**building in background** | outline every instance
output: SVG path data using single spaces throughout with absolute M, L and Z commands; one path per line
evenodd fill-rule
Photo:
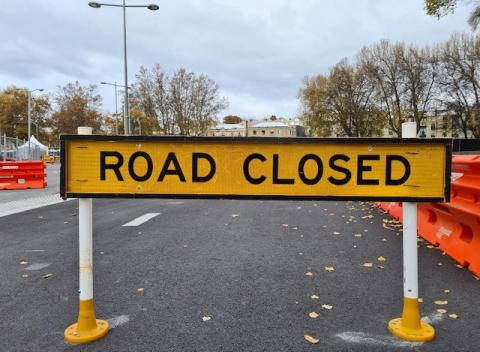
M 267 119 L 263 121 L 250 120 L 237 124 L 229 124 L 221 123 L 208 130 L 207 136 L 242 137 L 248 136 L 251 137 L 302 137 L 306 136 L 305 129 L 300 123 L 299 119 L 274 119 L 276 120 Z

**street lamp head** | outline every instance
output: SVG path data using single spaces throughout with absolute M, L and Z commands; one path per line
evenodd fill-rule
M 96 2 L 89 2 L 88 5 L 93 8 L 100 8 L 101 6 L 101 4 Z
M 154 11 L 155 11 L 159 10 L 159 6 L 155 4 L 151 4 L 147 6 L 148 9 Z

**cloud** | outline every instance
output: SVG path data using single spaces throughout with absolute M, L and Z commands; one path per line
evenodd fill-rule
M 343 57 L 353 58 L 362 46 L 372 44 L 383 38 L 421 45 L 444 41 L 454 32 L 469 30 L 466 23 L 468 7 L 460 7 L 456 13 L 439 21 L 424 14 L 422 0 L 304 0 L 295 2 L 284 0 L 179 0 L 159 3 L 161 10 L 154 12 L 143 9 L 128 9 L 127 21 L 129 76 L 130 83 L 141 65 L 151 66 L 157 62 L 169 72 L 181 67 L 200 73 L 205 73 L 218 82 L 230 102 L 229 113 L 250 117 L 261 117 L 265 115 L 295 116 L 298 111 L 296 97 L 303 75 L 322 73 Z M 0 46 L 0 80 L 3 86 L 14 84 L 21 86 L 42 87 L 54 92 L 56 86 L 77 80 L 84 84 L 98 84 L 101 80 L 123 82 L 123 57 L 122 12 L 120 8 L 93 9 L 87 6 L 87 1 L 23 0 L 5 2 L 0 13 L 0 31 L 4 34 Z M 104 97 L 104 110 L 114 111 L 113 88 L 100 86 L 99 90 Z M 147 2 L 129 0 L 128 4 L 142 4 Z

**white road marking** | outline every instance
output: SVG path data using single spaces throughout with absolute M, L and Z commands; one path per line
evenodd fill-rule
M 109 327 L 111 329 L 113 329 L 119 326 L 126 324 L 129 320 L 129 316 L 127 315 L 121 315 L 119 316 L 118 316 L 108 319 Z
M 123 225 L 124 226 L 133 227 L 138 226 L 142 224 L 159 215 L 161 214 L 159 213 L 147 213 Z
M 45 268 L 51 265 L 49 264 L 51 263 L 35 263 L 25 268 L 25 270 L 32 271 L 40 270 Z
M 436 312 L 434 312 L 429 315 L 425 317 L 422 317 L 422 321 L 423 321 L 429 324 L 434 324 L 440 322 L 445 318 L 445 314 L 443 314 Z
M 380 346 L 402 348 L 408 348 L 410 349 L 421 346 L 424 343 L 418 343 L 399 340 L 399 339 L 393 336 L 387 335 L 375 335 L 369 334 L 362 332 L 343 332 L 335 335 L 338 338 L 350 343 L 367 345 L 376 346 Z

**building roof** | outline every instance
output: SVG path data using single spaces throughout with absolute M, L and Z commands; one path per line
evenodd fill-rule
M 284 127 L 288 127 L 289 125 L 285 123 L 276 121 L 273 121 L 269 122 L 263 122 L 250 126 L 253 128 L 271 128 Z
M 214 130 L 230 130 L 245 129 L 245 125 L 243 124 L 225 124 L 221 123 L 212 128 Z

